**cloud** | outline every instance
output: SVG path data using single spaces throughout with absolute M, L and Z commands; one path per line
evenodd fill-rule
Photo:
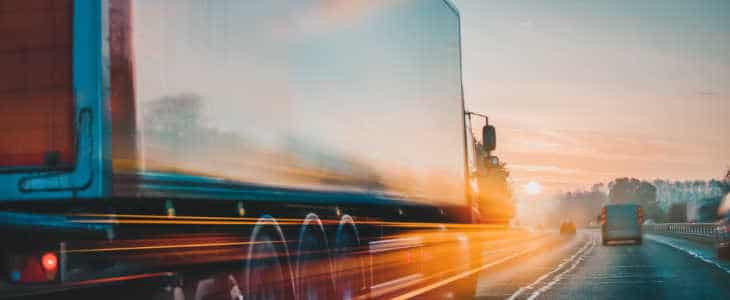
M 509 164 L 509 170 L 513 171 L 536 172 L 540 173 L 542 172 L 546 173 L 567 174 L 575 174 L 580 171 L 573 169 L 566 169 L 555 166 L 547 165 L 533 165 L 513 164 Z

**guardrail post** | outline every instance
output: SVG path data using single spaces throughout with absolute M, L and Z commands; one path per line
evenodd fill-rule
M 688 237 L 699 237 L 708 239 L 714 241 L 720 238 L 719 232 L 717 230 L 717 225 L 713 223 L 665 223 L 661 224 L 652 224 L 642 225 L 646 232 L 661 233 L 670 233 L 680 235 L 684 235 Z

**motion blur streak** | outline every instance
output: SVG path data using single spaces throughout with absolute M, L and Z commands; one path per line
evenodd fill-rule
M 469 269 L 455 275 L 446 278 L 423 287 L 398 296 L 391 299 L 400 300 L 410 299 L 421 295 L 452 283 L 477 274 L 482 271 L 517 258 L 534 251 L 542 247 L 542 245 L 537 245 L 529 248 L 501 258 L 475 268 Z M 451 253 L 457 255 L 459 253 Z
M 126 247 L 109 248 L 87 249 L 83 249 L 69 250 L 65 252 L 70 253 L 75 253 L 98 252 L 128 251 L 137 250 L 154 250 L 159 249 L 182 248 L 209 247 L 224 246 L 230 246 L 243 245 L 254 244 L 254 242 L 233 242 L 231 243 L 218 243 L 196 244 L 165 245 L 155 246 Z
M 242 231 L 258 222 L 255 218 L 180 216 L 137 214 L 70 214 L 69 221 L 76 223 L 127 224 L 131 226 L 168 225 L 173 232 L 192 228 L 211 228 L 197 233 L 151 233 L 117 238 L 111 241 L 79 242 L 69 244 L 64 253 L 70 257 L 92 254 L 97 261 L 118 262 L 139 265 L 149 274 L 180 266 L 187 266 L 212 263 L 232 266 L 248 259 L 263 261 L 275 258 L 284 261 L 290 261 L 294 270 L 307 270 L 292 272 L 294 281 L 322 287 L 329 286 L 331 273 L 355 274 L 366 268 L 369 272 L 360 289 L 353 295 L 354 299 L 389 298 L 404 299 L 416 297 L 440 297 L 441 291 L 448 288 L 450 292 L 482 271 L 533 253 L 558 240 L 557 235 L 508 226 L 434 223 L 426 222 L 393 222 L 377 220 L 358 221 L 362 227 L 385 228 L 396 227 L 413 229 L 406 233 L 386 234 L 375 240 L 363 240 L 358 246 L 354 246 L 347 257 L 334 256 L 331 249 L 297 249 L 298 240 L 260 241 L 231 232 L 221 233 L 215 230 L 216 226 L 242 226 Z M 234 268 L 223 267 L 222 271 L 213 271 L 212 281 L 231 275 L 239 279 L 244 274 Z M 287 252 L 252 252 L 252 256 L 247 258 L 248 249 L 281 245 L 292 249 Z M 299 219 L 276 220 L 283 230 L 297 230 L 305 220 Z M 274 274 L 262 274 L 272 285 L 283 284 L 275 271 Z M 323 226 L 338 226 L 338 220 L 322 219 Z
M 543 281 L 547 279 L 552 275 L 562 270 L 564 270 L 564 266 L 575 261 L 578 256 L 585 252 L 589 245 L 593 245 L 595 243 L 593 239 L 591 239 L 584 244 L 580 249 L 569 258 L 566 259 L 557 266 L 551 271 L 545 274 L 527 286 L 523 287 L 519 289 L 506 300 L 513 300 L 526 291 L 532 290 L 539 284 Z
M 132 275 L 107 278 L 94 279 L 90 280 L 77 282 L 68 284 L 69 286 L 76 285 L 82 286 L 91 284 L 108 283 L 122 281 L 141 279 L 155 277 L 169 276 L 173 273 L 165 272 L 160 272 L 154 273 Z
M 211 217 L 189 216 L 147 215 L 117 214 L 72 214 L 71 217 L 90 218 L 73 220 L 73 222 L 80 223 L 121 224 L 178 224 L 201 225 L 251 225 L 256 224 L 258 218 L 246 217 Z M 502 230 L 506 228 L 506 225 L 479 224 L 459 224 L 416 222 L 364 221 L 358 221 L 358 224 L 392 227 L 421 228 L 453 229 L 472 230 Z M 301 225 L 303 219 L 286 218 L 277 220 L 278 225 Z M 339 224 L 339 219 L 321 219 L 322 225 L 335 225 Z

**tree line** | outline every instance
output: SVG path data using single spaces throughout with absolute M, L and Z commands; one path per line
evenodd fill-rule
M 645 214 L 645 219 L 655 222 L 711 222 L 719 219 L 718 208 L 723 198 L 730 192 L 730 167 L 723 179 L 676 181 L 660 179 L 650 181 L 627 177 L 617 178 L 606 184 L 600 183 L 593 185 L 590 189 L 565 192 L 558 197 L 556 207 L 551 222 L 558 222 L 562 219 L 570 219 L 581 225 L 587 225 L 596 219 L 603 205 L 611 203 L 636 203 L 643 207 Z

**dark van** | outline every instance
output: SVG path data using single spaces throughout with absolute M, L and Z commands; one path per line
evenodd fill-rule
M 603 207 L 601 212 L 602 244 L 606 245 L 611 241 L 633 241 L 638 244 L 642 244 L 642 229 L 641 225 L 644 219 L 642 207 L 636 204 L 610 204 Z

